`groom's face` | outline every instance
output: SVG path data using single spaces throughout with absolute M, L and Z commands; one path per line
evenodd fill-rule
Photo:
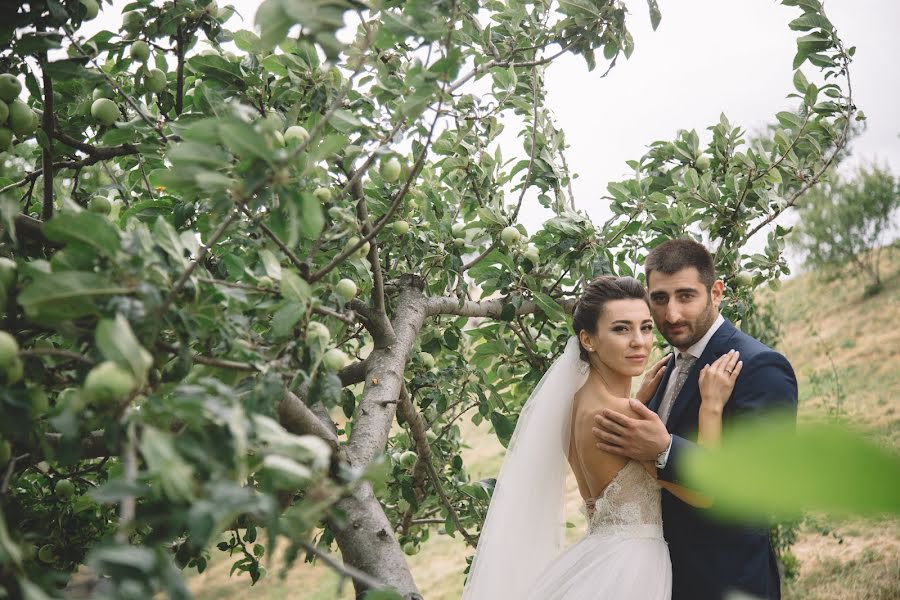
M 656 271 L 651 271 L 648 282 L 648 289 L 651 302 L 651 309 L 655 323 L 660 332 L 671 345 L 680 350 L 686 350 L 702 338 L 716 319 L 724 287 L 723 282 L 717 280 L 709 289 L 700 279 L 697 269 L 693 267 L 688 267 L 673 274 L 667 274 Z

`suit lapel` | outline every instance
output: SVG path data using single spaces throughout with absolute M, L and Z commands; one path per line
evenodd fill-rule
M 668 383 L 669 379 L 674 368 L 675 355 L 672 354 L 666 366 L 666 372 L 663 378 L 660 382 L 651 400 L 648 404 L 648 408 L 657 413 Z
M 675 400 L 666 427 L 672 432 L 679 423 L 679 420 L 685 415 L 689 406 L 699 405 L 700 401 L 698 376 L 700 371 L 704 366 L 712 363 L 728 350 L 727 344 L 736 331 L 735 327 L 726 319 L 711 338 L 703 352 L 692 368 L 686 381 Z

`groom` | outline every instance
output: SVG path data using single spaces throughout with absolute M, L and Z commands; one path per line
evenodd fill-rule
M 718 313 L 725 285 L 715 277 L 712 255 L 699 243 L 685 239 L 672 239 L 653 249 L 646 258 L 645 269 L 652 314 L 659 331 L 676 351 L 666 366 L 666 373 L 647 408 L 633 399 L 630 406 L 639 416 L 638 420 L 607 409 L 595 417 L 599 449 L 643 461 L 655 461 L 659 479 L 680 484 L 680 466 L 686 454 L 699 450 L 696 444 L 700 398 L 698 382 L 698 371 L 732 349 L 739 351 L 743 369 L 723 413 L 724 438 L 727 442 L 727 428 L 736 421 L 780 409 L 797 413 L 797 386 L 794 372 L 785 357 L 734 327 Z M 663 489 L 662 506 L 665 539 L 669 544 L 673 573 L 673 600 L 721 600 L 734 590 L 761 598 L 780 599 L 780 578 L 767 527 L 726 525 L 708 518 L 705 510 L 692 507 Z

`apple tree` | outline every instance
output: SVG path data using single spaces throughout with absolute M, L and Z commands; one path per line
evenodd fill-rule
M 420 595 L 404 557 L 438 532 L 461 536 L 474 548 L 492 483 L 472 480 L 460 455 L 460 420 L 488 421 L 506 444 L 522 402 L 569 337 L 570 311 L 581 281 L 601 273 L 635 274 L 646 251 L 669 236 L 696 235 L 713 242 L 718 266 L 729 285 L 729 316 L 751 323 L 753 287 L 787 271 L 781 255 L 786 229 L 771 223 L 817 182 L 846 142 L 854 112 L 847 70 L 854 48 L 845 48 L 817 0 L 784 0 L 799 9 L 791 111 L 779 113 L 772 136 L 751 141 L 723 115 L 703 139 L 693 130 L 651 145 L 646 155 L 630 162 L 635 177 L 609 185 L 610 222 L 596 224 L 575 208 L 565 156 L 566 142 L 545 102 L 544 68 L 565 53 L 581 56 L 590 72 L 606 71 L 633 52 L 624 5 L 607 0 L 529 1 L 264 0 L 255 16 L 255 29 L 212 0 L 136 0 L 124 6 L 118 28 L 86 37 L 81 24 L 111 10 L 102 0 L 31 0 L 16 4 L 0 26 L 0 384 L 0 584 L 8 595 L 40 599 L 59 592 L 79 565 L 88 565 L 108 597 L 188 596 L 182 573 L 205 568 L 213 553 L 225 552 L 250 583 L 302 560 L 319 560 L 353 580 L 359 595 L 381 587 L 380 597 Z M 517 220 L 524 201 L 537 201 L 554 215 L 530 235 Z M 501 147 L 498 136 L 510 121 L 517 123 L 521 148 Z M 745 245 L 757 234 L 769 236 L 763 253 L 747 254 Z M 287 548 L 280 565 L 268 559 L 278 543 Z M 653 26 L 661 19 L 655 0 L 648 1 Z

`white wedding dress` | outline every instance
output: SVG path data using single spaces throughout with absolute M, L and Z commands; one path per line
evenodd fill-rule
M 568 465 L 572 399 L 588 378 L 588 364 L 579 358 L 580 346 L 576 336 L 569 337 L 565 350 L 542 378 L 523 407 L 497 480 L 463 593 L 463 600 L 651 600 L 669 600 L 671 595 L 671 563 L 662 528 L 660 492 L 656 482 L 637 461 L 627 462 L 601 494 L 584 508 L 589 522 L 587 535 L 569 548 L 564 548 L 565 518 L 565 484 Z
M 671 596 L 671 564 L 667 545 L 663 537 L 660 500 L 660 491 L 655 481 L 637 461 L 629 461 L 616 475 L 601 495 L 585 506 L 588 528 L 586 535 L 559 555 L 537 580 L 528 597 L 534 600 L 629 600 L 668 600 Z

